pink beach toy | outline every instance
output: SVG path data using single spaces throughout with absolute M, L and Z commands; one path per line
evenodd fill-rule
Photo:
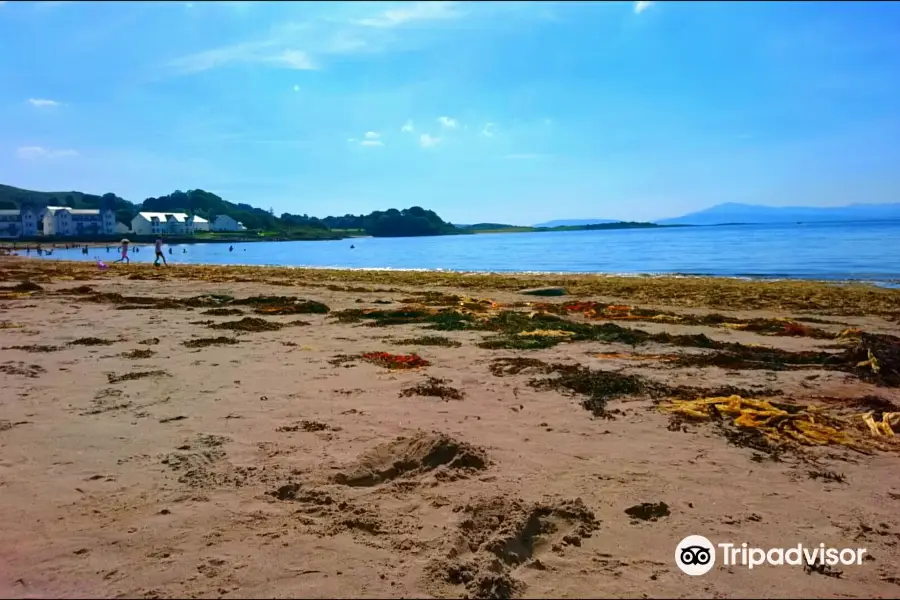
M 104 271 L 108 269 L 109 268 L 107 264 L 106 264 L 102 261 L 98 260 L 97 264 L 99 269 L 99 270 Z

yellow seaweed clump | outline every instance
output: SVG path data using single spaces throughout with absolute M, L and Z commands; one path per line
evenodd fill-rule
M 735 395 L 726 397 L 715 397 L 692 400 L 674 400 L 660 408 L 664 411 L 695 419 L 706 420 L 726 415 L 733 418 L 733 426 L 757 430 L 775 443 L 787 445 L 815 446 L 838 445 L 860 452 L 869 453 L 873 446 L 860 435 L 860 422 L 826 414 L 822 410 L 812 406 L 805 407 L 780 405 L 789 409 L 773 405 L 770 401 L 748 399 Z M 876 437 L 894 436 L 891 423 L 900 424 L 900 418 L 890 416 L 898 413 L 885 413 L 882 423 L 875 423 L 871 413 L 867 413 L 868 421 L 865 415 L 858 415 Z

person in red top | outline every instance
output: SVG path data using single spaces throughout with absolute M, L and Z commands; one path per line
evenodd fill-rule
M 162 251 L 162 246 L 163 242 L 161 238 L 157 238 L 155 245 L 155 257 L 154 266 L 158 266 L 161 258 L 163 263 L 166 267 L 167 265 L 166 260 Z

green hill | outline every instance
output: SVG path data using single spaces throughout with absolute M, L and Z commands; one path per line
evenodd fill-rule
M 88 209 L 109 208 L 115 210 L 117 220 L 128 225 L 139 211 L 164 212 L 185 212 L 210 220 L 219 215 L 227 215 L 244 224 L 247 229 L 271 235 L 285 235 L 295 238 L 340 238 L 340 234 L 331 232 L 335 230 L 364 232 L 375 237 L 399 237 L 456 234 L 463 233 L 431 211 L 416 206 L 401 210 L 375 211 L 367 215 L 320 218 L 286 213 L 276 216 L 272 210 L 267 211 L 244 203 L 232 203 L 212 193 L 199 189 L 184 192 L 179 190 L 167 195 L 148 198 L 138 205 L 110 193 L 101 196 L 74 191 L 62 192 L 41 192 L 0 185 L 0 208 L 14 209 L 26 206 L 41 206 L 54 205 Z

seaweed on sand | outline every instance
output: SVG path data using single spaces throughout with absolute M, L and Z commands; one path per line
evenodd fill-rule
M 359 355 L 361 359 L 371 363 L 391 369 L 412 369 L 430 366 L 430 362 L 424 359 L 415 353 L 407 355 L 396 355 L 385 352 L 369 352 Z
M 332 317 L 341 322 L 350 323 L 365 321 L 371 326 L 384 326 L 400 324 L 425 324 L 427 329 L 448 331 L 457 330 L 470 330 L 492 332 L 496 334 L 478 343 L 481 348 L 526 350 L 549 348 L 561 343 L 586 341 L 615 342 L 635 346 L 653 342 L 685 347 L 729 350 L 750 362 L 767 363 L 809 364 L 818 365 L 830 355 L 826 353 L 791 353 L 783 351 L 772 351 L 735 343 L 716 341 L 703 334 L 671 334 L 667 332 L 651 333 L 638 329 L 623 327 L 615 323 L 597 324 L 571 321 L 558 315 L 547 312 L 527 312 L 512 310 L 503 310 L 490 314 L 474 314 L 468 311 L 449 309 L 439 310 L 407 307 L 393 310 L 351 309 L 332 313 Z M 736 362 L 735 357 L 727 356 L 705 360 Z
M 698 420 L 712 419 L 723 433 L 737 444 L 748 446 L 764 452 L 787 449 L 797 450 L 803 446 L 842 446 L 868 455 L 881 444 L 862 437 L 863 420 L 841 418 L 828 413 L 820 407 L 791 405 L 780 405 L 764 400 L 751 400 L 735 395 L 722 397 L 711 397 L 688 400 L 673 400 L 661 408 L 665 411 Z M 876 426 L 873 433 L 880 435 Z
M 149 349 L 136 349 L 120 354 L 120 356 L 124 358 L 135 359 L 144 359 L 152 357 L 156 353 Z
M 377 327 L 416 323 L 425 323 L 433 315 L 432 311 L 406 308 L 391 310 L 348 309 L 332 313 L 332 317 L 343 323 L 356 323 L 366 320 L 368 326 Z
M 83 296 L 83 300 L 91 302 L 118 305 L 117 310 L 154 309 L 181 309 L 185 310 L 199 307 L 220 306 L 232 301 L 232 296 L 213 294 L 206 294 L 183 299 L 162 297 L 140 296 L 127 296 L 117 293 L 97 292 L 87 286 L 65 291 L 68 293 L 74 293 Z
M 490 366 L 491 372 L 497 376 L 514 375 L 527 371 L 548 376 L 531 378 L 527 385 L 540 390 L 555 390 L 570 395 L 583 397 L 581 405 L 595 416 L 609 417 L 605 405 L 609 400 L 625 396 L 648 393 L 654 396 L 661 396 L 668 388 L 636 375 L 629 375 L 616 371 L 595 370 L 578 365 L 570 365 L 558 363 L 550 364 L 534 359 L 517 357 L 495 359 Z
M 169 374 L 163 370 L 151 370 L 153 371 L 135 372 L 127 373 L 122 375 L 118 375 L 111 373 L 107 374 L 108 382 L 111 384 L 124 381 L 128 381 L 152 377 L 168 376 Z
M 227 305 L 235 300 L 232 296 L 225 294 L 204 294 L 188 298 L 182 301 L 186 306 L 193 307 L 222 306 Z
M 70 345 L 94 346 L 103 345 L 110 345 L 116 342 L 113 341 L 94 337 L 85 337 L 83 338 L 79 338 L 68 343 Z
M 393 341 L 392 343 L 396 345 L 416 345 L 429 346 L 452 347 L 461 347 L 461 342 L 440 336 L 427 336 L 422 336 Z
M 13 286 L 8 287 L 0 288 L 0 290 L 4 291 L 23 292 L 28 292 L 43 291 L 44 288 L 38 284 L 33 282 L 29 280 L 25 280 Z
M 203 315 L 218 316 L 229 316 L 240 315 L 244 314 L 242 310 L 233 308 L 212 308 L 202 312 Z
M 462 400 L 465 394 L 459 390 L 448 385 L 449 380 L 441 378 L 432 377 L 428 377 L 425 382 L 403 389 L 400 394 L 400 397 L 408 397 L 414 395 L 433 397 L 437 397 L 443 400 Z
M 673 362 L 679 366 L 714 366 L 731 369 L 762 369 L 775 371 L 791 369 L 807 369 L 812 368 L 842 371 L 853 374 L 866 381 L 888 387 L 900 387 L 900 337 L 883 334 L 872 334 L 862 332 L 852 347 L 841 353 L 834 353 L 818 351 L 800 351 L 796 352 L 732 343 L 716 343 L 713 347 L 721 351 L 713 353 L 695 354 L 680 357 Z
M 303 306 L 310 309 L 310 312 L 328 312 L 328 307 L 320 302 L 306 300 L 292 296 L 267 296 L 264 295 L 232 300 L 230 304 L 237 305 L 243 305 L 261 308 L 266 307 L 287 307 L 297 305 Z
M 609 400 L 625 396 L 646 395 L 655 400 L 663 398 L 688 398 L 740 394 L 747 398 L 770 395 L 774 392 L 768 389 L 752 390 L 728 386 L 712 390 L 683 386 L 670 386 L 636 375 L 629 375 L 619 371 L 597 370 L 582 366 L 557 363 L 549 363 L 536 359 L 520 357 L 504 357 L 493 360 L 488 369 L 496 376 L 517 375 L 524 372 L 546 376 L 530 378 L 528 385 L 536 389 L 550 389 L 582 397 L 581 406 L 596 416 L 609 416 L 605 409 Z
M 320 302 L 308 300 L 293 299 L 282 304 L 266 304 L 261 306 L 257 306 L 253 311 L 259 314 L 276 315 L 311 314 L 325 314 L 330 312 L 330 308 L 326 305 Z
M 254 332 L 269 331 L 275 331 L 281 329 L 284 325 L 280 323 L 268 321 L 264 319 L 253 317 L 244 317 L 243 319 L 209 324 L 209 327 L 215 329 L 226 329 L 236 331 Z
M 553 365 L 554 377 L 536 378 L 529 381 L 530 386 L 540 390 L 549 389 L 583 397 L 580 405 L 598 418 L 608 416 L 606 405 L 609 400 L 623 396 L 636 395 L 651 389 L 655 385 L 636 375 L 627 375 L 619 372 L 595 370 L 578 365 Z
M 194 339 L 183 342 L 183 346 L 190 348 L 199 348 L 217 345 L 231 345 L 238 344 L 240 340 L 223 336 L 219 336 L 214 338 L 202 338 Z
M 713 313 L 704 315 L 690 314 L 682 314 L 666 311 L 647 309 L 625 305 L 608 305 L 604 303 L 577 301 L 562 303 L 538 303 L 534 309 L 557 315 L 580 314 L 590 320 L 614 320 L 645 321 L 661 323 L 688 325 L 723 326 L 730 328 L 756 332 L 766 335 L 785 336 L 802 336 L 820 339 L 830 339 L 834 335 L 826 331 L 800 324 L 793 320 L 780 318 L 772 319 L 761 318 L 741 319 Z
M 35 353 L 45 353 L 54 352 L 60 350 L 61 348 L 57 346 L 47 345 L 19 345 L 2 348 L 5 350 L 17 350 Z
M 744 369 L 748 370 L 759 369 L 777 371 L 800 368 L 825 368 L 829 361 L 834 359 L 835 355 L 827 352 L 811 351 L 804 351 L 794 352 L 777 349 L 743 345 L 731 343 L 723 346 L 717 346 L 721 351 L 711 353 L 695 354 L 681 356 L 673 361 L 676 366 L 706 367 L 713 366 L 730 369 Z
M 348 355 L 340 354 L 342 355 L 337 355 L 328 360 L 329 364 L 336 367 L 351 367 L 357 361 L 358 357 L 357 355 Z
M 512 357 L 510 358 L 498 358 L 493 360 L 489 367 L 492 374 L 499 377 L 511 375 L 516 375 L 526 370 L 531 369 L 543 372 L 550 372 L 551 365 L 543 361 L 537 359 L 521 357 Z
M 895 387 L 900 386 L 900 337 L 884 334 L 861 333 L 859 338 L 853 346 L 839 355 L 835 359 L 841 369 L 855 374 L 862 379 L 882 386 Z

